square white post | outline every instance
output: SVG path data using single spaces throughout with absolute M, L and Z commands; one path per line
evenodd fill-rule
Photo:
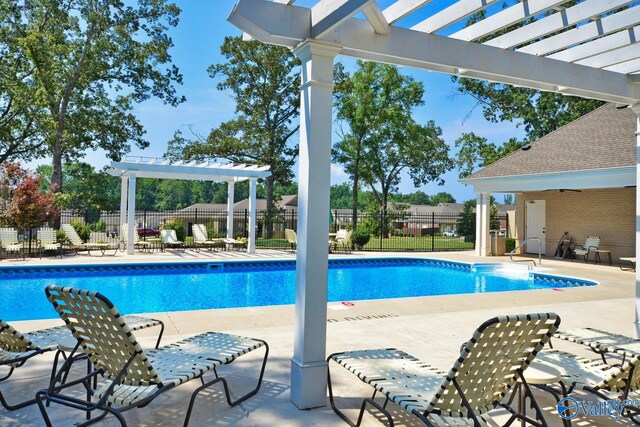
M 635 256 L 637 257 L 640 252 L 640 104 L 631 108 L 632 110 L 637 116 L 636 144 L 637 146 L 636 151 L 637 155 L 636 178 L 636 243 Z M 635 321 L 634 328 L 635 336 L 640 338 L 640 269 L 636 269 L 636 294 L 635 317 Z
M 476 245 L 475 252 L 476 256 L 488 256 L 490 249 L 489 227 L 490 205 L 490 193 L 478 193 L 476 201 Z
M 234 182 L 229 180 L 228 185 L 228 190 L 227 213 L 227 232 L 226 234 L 227 238 L 233 238 L 234 218 Z
M 134 255 L 135 240 L 134 235 L 134 227 L 136 227 L 135 220 L 135 206 L 136 184 L 136 177 L 135 173 L 130 173 L 128 181 L 128 212 L 127 219 L 128 224 L 127 237 L 127 255 Z
M 128 178 L 125 174 L 121 178 L 121 188 L 120 209 L 120 213 L 119 226 L 117 231 L 120 235 L 122 232 L 122 225 L 126 223 L 127 219 L 127 202 L 128 182 Z M 120 241 L 124 241 L 124 236 L 120 236 Z
M 257 179 L 251 178 L 249 181 L 250 188 L 249 189 L 249 220 L 248 239 L 248 243 L 247 252 L 250 254 L 254 254 L 256 245 L 256 193 Z
M 296 288 L 294 356 L 291 360 L 291 400 L 299 409 L 307 409 L 326 405 L 327 386 L 326 339 L 328 256 L 329 210 L 333 85 L 333 59 L 340 51 L 339 47 L 315 41 L 308 41 L 295 49 L 294 53 L 302 62 L 301 75 L 300 142 L 299 147 L 298 236 L 296 270 Z

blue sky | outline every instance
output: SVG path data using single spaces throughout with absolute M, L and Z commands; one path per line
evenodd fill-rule
M 184 77 L 184 84 L 177 88 L 179 92 L 187 97 L 187 101 L 176 108 L 163 105 L 159 100 L 150 100 L 137 106 L 135 112 L 146 130 L 150 147 L 143 151 L 134 147 L 130 155 L 161 156 L 165 153 L 167 142 L 178 128 L 185 130 L 190 126 L 200 134 L 207 135 L 211 129 L 234 116 L 234 103 L 229 94 L 216 90 L 216 82 L 207 75 L 207 66 L 223 61 L 219 48 L 226 35 L 241 35 L 240 31 L 225 20 L 234 5 L 234 0 L 190 0 L 177 2 L 182 9 L 179 25 L 170 32 L 175 45 L 171 52 L 174 60 Z M 443 137 L 451 149 L 451 155 L 455 154 L 454 141 L 464 132 L 473 132 L 499 144 L 512 136 L 523 137 L 523 131 L 510 123 L 490 123 L 483 119 L 480 107 L 468 116 L 475 103 L 471 97 L 457 94 L 455 85 L 448 75 L 407 68 L 401 68 L 402 73 L 410 75 L 425 85 L 425 105 L 415 110 L 414 118 L 419 122 L 433 120 L 443 130 Z M 475 197 L 471 189 L 457 182 L 459 172 L 454 170 L 444 176 L 445 186 L 431 184 L 418 188 L 429 194 L 445 191 L 452 193 L 459 203 Z M 109 163 L 103 152 L 88 152 L 84 160 L 99 168 Z M 339 166 L 333 165 L 332 184 L 346 182 L 347 178 Z M 400 188 L 402 194 L 417 190 L 409 179 L 404 178 Z M 337 57 L 349 67 L 355 61 L 349 58 Z M 453 0 L 436 2 L 438 8 L 451 4 Z M 379 2 L 383 8 L 390 1 L 386 0 Z M 424 14 L 434 13 L 425 7 Z M 295 4 L 306 5 L 304 0 Z M 400 23 L 409 25 L 410 21 Z

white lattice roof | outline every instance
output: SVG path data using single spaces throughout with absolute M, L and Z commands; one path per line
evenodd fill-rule
M 458 0 L 442 8 L 442 0 L 328 0 L 298 1 L 306 6 L 299 6 L 292 0 L 238 0 L 228 20 L 254 38 L 266 43 L 286 46 L 293 48 L 311 39 L 339 47 L 341 55 L 408 66 L 548 91 L 634 105 L 640 102 L 640 3 L 636 0 L 583 0 L 573 5 L 570 0 Z M 468 18 L 481 12 L 486 16 L 471 25 L 465 25 Z
M 244 181 L 252 178 L 265 178 L 271 175 L 269 166 L 264 166 L 241 164 L 225 164 L 215 161 L 206 160 L 202 161 L 175 161 L 162 158 L 140 157 L 126 157 L 120 161 L 111 163 L 111 167 L 107 172 L 114 176 L 119 176 L 135 174 L 136 178 L 151 178 L 230 182 Z

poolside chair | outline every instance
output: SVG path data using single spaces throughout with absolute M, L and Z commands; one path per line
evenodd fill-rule
M 62 256 L 61 245 L 57 240 L 56 231 L 52 228 L 44 227 L 37 230 L 37 238 L 39 246 L 41 252 L 44 251 L 53 251 Z
M 23 259 L 25 255 L 24 252 L 24 243 L 19 241 L 18 236 L 17 230 L 13 228 L 0 228 L 0 248 L 3 252 L 15 254 L 16 253 L 22 253 Z
M 331 242 L 333 245 L 334 250 L 342 249 L 346 253 L 351 253 L 351 240 L 352 230 L 341 229 L 337 231 L 335 239 Z
M 87 251 L 90 255 L 90 245 L 84 243 L 74 228 L 69 224 L 62 224 L 61 229 L 64 233 L 67 239 L 69 247 L 73 250 L 76 255 L 81 251 Z
M 285 236 L 290 246 L 291 251 L 294 252 L 297 248 L 297 234 L 294 230 L 290 229 L 285 229 Z
M 628 402 L 624 408 L 619 410 L 619 415 L 631 418 L 634 422 L 639 423 L 635 418 L 640 415 L 640 407 L 630 406 L 629 400 L 640 401 L 640 355 L 626 352 L 626 357 L 621 363 L 609 364 L 596 359 L 586 358 L 568 351 L 550 350 L 544 350 L 538 354 L 536 362 L 547 365 L 559 372 L 561 376 L 560 388 L 549 385 L 536 385 L 536 387 L 551 392 L 558 402 L 563 398 L 569 396 L 576 390 L 587 392 L 605 401 L 619 400 Z M 601 352 L 607 347 L 600 347 Z
M 148 241 L 142 240 L 140 238 L 138 231 L 136 227 L 134 227 L 134 248 L 142 251 L 149 250 L 153 247 L 153 243 Z M 128 239 L 128 223 L 121 224 L 121 232 L 120 237 L 122 241 L 125 248 L 125 250 L 127 245 Z
M 595 257 L 595 251 L 598 250 L 600 242 L 600 237 L 596 236 L 588 236 L 584 244 L 582 245 L 577 245 L 573 250 L 573 260 L 577 256 L 582 256 L 586 264 L 588 262 L 589 256 L 593 252 Z
M 460 354 L 450 371 L 446 373 L 406 353 L 396 349 L 349 351 L 330 355 L 327 362 L 334 361 L 374 388 L 374 396 L 363 400 L 357 423 L 353 423 L 345 414 L 336 407 L 330 371 L 328 381 L 330 403 L 335 412 L 350 425 L 360 425 L 366 406 L 373 406 L 383 413 L 392 426 L 394 421 L 386 408 L 387 401 L 392 401 L 428 425 L 496 425 L 487 412 L 499 406 L 510 412 L 511 418 L 507 425 L 517 418 L 537 426 L 546 425 L 539 408 L 522 373 L 536 357 L 558 327 L 561 319 L 554 313 L 534 314 L 496 317 L 485 322 L 475 331 L 471 339 L 462 346 Z M 517 381 L 521 383 L 539 422 L 517 412 L 507 403 L 500 403 Z M 381 392 L 386 398 L 384 406 L 374 401 L 377 392 Z
M 225 245 L 222 239 L 209 239 L 207 233 L 206 226 L 203 224 L 194 224 L 192 227 L 194 242 L 196 249 L 202 247 L 209 248 L 209 250 L 213 250 L 217 247 L 221 247 Z
M 0 319 L 0 365 L 9 368 L 9 372 L 0 379 L 0 383 L 10 378 L 16 368 L 20 368 L 31 358 L 43 353 L 55 350 L 57 351 L 54 360 L 51 379 L 53 379 L 60 355 L 67 360 L 67 355 L 78 343 L 67 326 L 60 326 L 24 333 L 19 332 L 5 321 Z M 139 330 L 151 327 L 160 326 L 160 332 L 154 348 L 158 348 L 164 331 L 164 325 L 162 321 L 138 316 L 124 316 L 121 318 L 130 325 L 131 330 Z M 35 399 L 29 400 L 14 404 L 9 404 L 0 390 L 0 403 L 6 410 L 15 410 L 36 403 Z M 77 353 L 80 358 L 82 353 Z
M 89 415 L 94 411 L 102 412 L 94 421 L 100 420 L 111 412 L 124 427 L 126 423 L 121 413 L 132 408 L 145 406 L 162 393 L 193 379 L 199 379 L 203 382 L 192 394 L 186 414 L 184 425 L 188 425 L 193 406 L 199 392 L 219 382 L 223 385 L 227 402 L 230 406 L 234 406 L 257 393 L 261 385 L 269 350 L 267 343 L 262 340 L 214 332 L 203 333 L 154 350 L 145 352 L 140 346 L 130 328 L 111 302 L 99 293 L 51 285 L 45 289 L 47 297 L 79 343 L 73 351 L 83 351 L 96 369 L 81 379 L 58 385 L 64 367 L 58 372 L 48 388 L 39 392 L 35 397 L 46 424 L 51 425 L 45 406 L 46 402 L 57 403 L 84 411 Z M 218 375 L 216 368 L 230 363 L 241 356 L 261 347 L 266 348 L 256 388 L 232 402 L 226 378 Z M 92 395 L 92 399 L 82 400 L 72 393 L 66 394 L 67 388 L 83 384 Z M 211 372 L 215 377 L 205 383 L 203 375 Z M 96 389 L 91 386 L 93 380 L 104 377 Z
M 169 229 L 161 229 L 162 248 L 164 252 L 165 247 L 172 248 L 180 249 L 181 247 L 185 251 L 184 242 L 178 240 L 176 234 L 175 230 Z
M 631 270 L 635 271 L 636 269 L 636 258 L 634 257 L 623 257 L 619 258 L 619 265 L 620 269 L 624 271 Z M 624 267 L 623 268 L 623 263 L 629 265 Z
M 245 242 L 232 238 L 223 238 L 222 240 L 224 244 L 225 244 L 227 248 L 231 248 L 237 250 L 243 249 L 247 247 L 246 246 Z

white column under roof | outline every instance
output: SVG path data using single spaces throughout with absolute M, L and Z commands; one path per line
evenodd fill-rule
M 636 256 L 640 253 L 640 104 L 631 108 L 637 116 L 636 139 L 636 151 L 637 155 L 636 176 L 636 246 L 635 252 Z M 637 338 L 640 338 L 640 269 L 636 269 L 636 293 L 634 333 Z
M 128 183 L 128 177 L 125 175 L 121 175 L 121 186 L 120 209 L 120 216 L 119 227 L 117 231 L 119 235 L 122 233 L 122 225 L 126 223 L 127 219 L 127 205 Z M 124 236 L 120 236 L 120 240 L 122 241 L 124 240 Z
M 135 239 L 135 231 L 134 227 L 136 226 L 135 221 L 135 205 L 136 183 L 136 177 L 135 173 L 130 173 L 128 181 L 128 211 L 127 220 L 128 224 L 127 237 L 127 255 L 134 255 Z
M 235 185 L 234 181 L 228 181 L 228 189 L 227 212 L 227 238 L 233 238 L 234 218 L 234 185 Z
M 247 252 L 250 254 L 254 254 L 256 245 L 256 193 L 257 179 L 251 178 L 249 181 L 249 220 L 248 239 L 248 243 Z
M 333 88 L 333 58 L 339 53 L 339 48 L 325 43 L 309 41 L 296 48 L 293 53 L 301 60 L 301 89 L 299 161 L 298 238 L 296 261 L 296 290 L 294 352 L 291 362 L 291 400 L 299 408 L 304 409 L 325 406 L 327 385 L 326 340 L 327 305 L 328 257 L 327 241 L 329 230 L 329 208 Z

